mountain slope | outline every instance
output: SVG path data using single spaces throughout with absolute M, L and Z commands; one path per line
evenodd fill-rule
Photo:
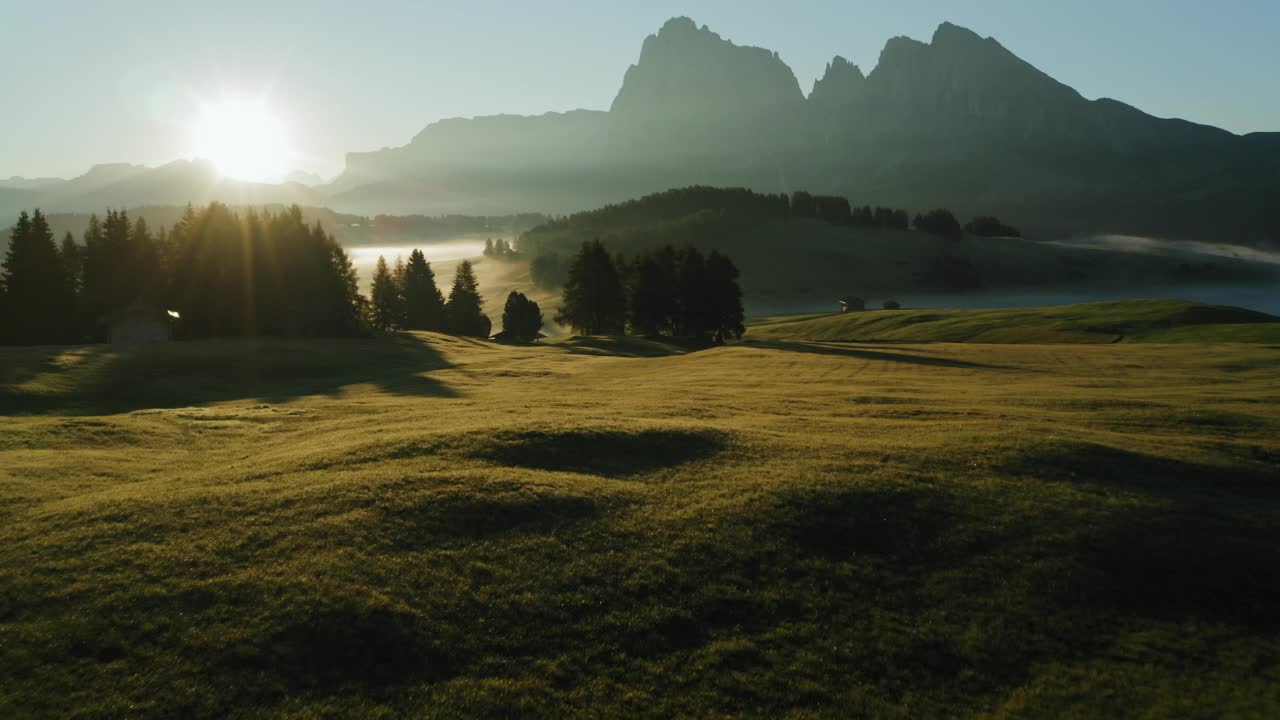
M 1280 243 L 1280 231 L 1268 210 L 1280 195 L 1280 142 L 1265 134 L 1241 138 L 1219 129 L 1175 119 L 1158 119 L 1113 99 L 1090 100 L 1014 55 L 995 40 L 944 22 L 927 44 L 907 38 L 890 39 L 870 75 L 837 56 L 805 99 L 788 67 L 769 50 L 738 46 L 686 18 L 676 18 L 645 40 L 637 63 L 628 69 L 609 113 L 518 119 L 450 120 L 449 143 L 424 144 L 424 135 L 444 135 L 445 122 L 431 127 L 406 147 L 352 156 L 344 189 L 376 176 L 388 191 L 399 182 L 436 181 L 442 192 L 413 192 L 413 202 L 456 209 L 472 199 L 524 209 L 539 201 L 545 211 L 568 212 L 685 184 L 738 185 L 765 192 L 788 192 L 797 188 L 850 195 L 857 201 L 921 208 L 948 206 L 963 214 L 994 213 L 1037 232 L 1066 233 L 1104 231 L 1256 244 Z M 494 170 L 488 154 L 458 150 L 504 146 L 530 144 L 552 159 L 539 160 L 520 148 L 507 151 L 518 171 Z M 562 127 L 526 133 L 521 123 Z

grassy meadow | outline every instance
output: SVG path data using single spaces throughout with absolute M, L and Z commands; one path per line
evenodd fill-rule
M 0 350 L 0 717 L 673 717 L 1277 717 L 1280 707 L 1280 343 L 873 344 L 829 341 L 773 321 L 750 329 L 746 343 L 691 353 L 639 339 L 569 338 L 523 348 L 428 334 L 350 341 L 205 341 L 123 350 L 105 346 Z M 1136 305 L 1125 327 L 1142 325 Z

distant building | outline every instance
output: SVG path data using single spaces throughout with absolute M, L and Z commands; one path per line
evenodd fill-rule
M 177 317 L 177 313 L 139 301 L 103 317 L 102 324 L 107 330 L 108 341 L 113 344 L 142 344 L 168 342 L 171 338 L 171 321 Z
M 865 300 L 859 297 L 847 296 L 840 300 L 841 310 L 844 313 L 865 311 Z

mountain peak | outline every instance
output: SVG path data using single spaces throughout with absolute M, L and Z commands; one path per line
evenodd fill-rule
M 700 114 L 712 110 L 719 112 L 749 111 L 754 108 L 802 102 L 804 97 L 794 74 L 775 52 L 761 48 L 737 45 L 687 17 L 678 17 L 667 21 L 657 33 L 647 37 L 643 44 L 638 62 L 629 68 L 612 107 L 614 113 Z
M 686 16 L 679 16 L 667 20 L 660 29 L 658 34 L 694 33 L 698 31 L 698 27 L 695 21 Z M 704 25 L 703 29 L 705 32 L 706 28 Z
M 944 21 L 936 29 L 932 39 L 931 44 L 936 46 L 940 44 L 953 43 L 961 43 L 984 42 L 983 38 L 973 31 L 946 21 Z
M 827 65 L 824 75 L 816 80 L 809 98 L 810 103 L 825 107 L 847 106 L 856 102 L 865 82 L 865 77 L 860 68 L 837 54 Z

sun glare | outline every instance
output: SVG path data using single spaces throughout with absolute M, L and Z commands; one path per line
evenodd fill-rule
M 213 162 L 221 175 L 239 180 L 262 181 L 283 176 L 288 170 L 289 150 L 285 128 L 281 120 L 263 104 L 238 100 L 225 100 L 215 103 L 202 105 L 199 118 L 193 130 L 193 155 Z

